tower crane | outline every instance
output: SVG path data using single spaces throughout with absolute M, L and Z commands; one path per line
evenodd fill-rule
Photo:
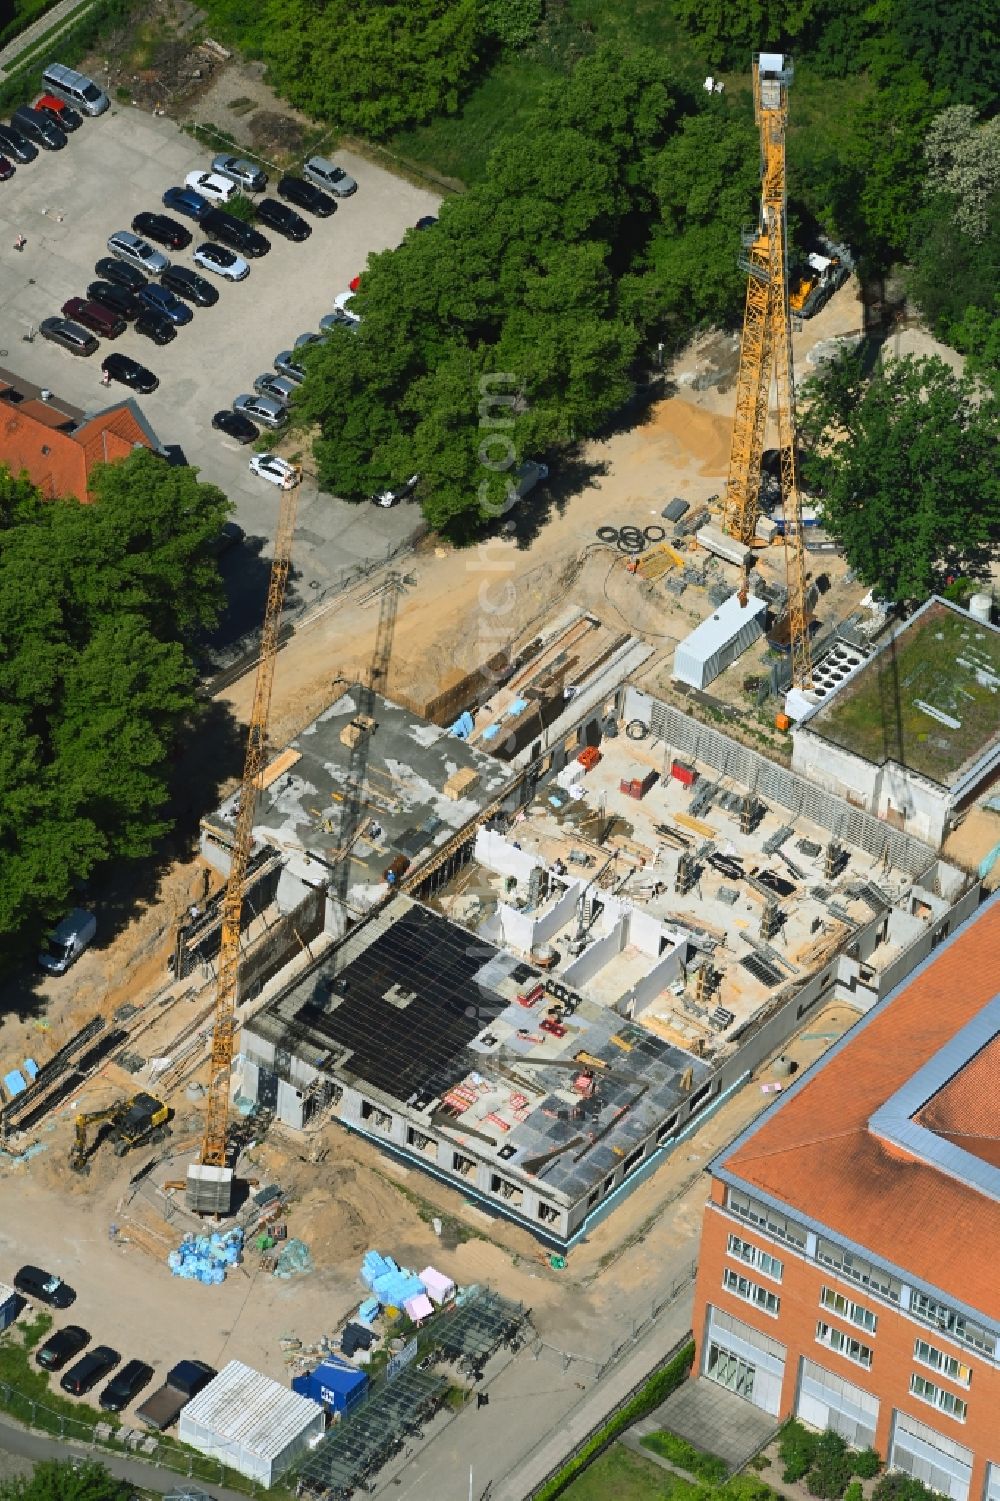
M 266 765 L 268 724 L 279 628 L 290 564 L 298 492 L 294 485 L 282 490 L 249 727 L 228 878 L 222 905 L 222 931 L 215 999 L 205 1126 L 199 1161 L 189 1166 L 186 1185 L 187 1206 L 198 1213 L 229 1214 L 232 1201 L 233 1169 L 227 1159 L 227 1132 L 238 979 L 243 889 L 252 850 L 255 809 Z
M 772 379 L 775 387 L 787 589 L 787 614 L 793 685 L 801 690 L 812 687 L 812 678 L 801 501 L 796 472 L 795 439 L 796 422 L 787 267 L 787 200 L 785 142 L 788 112 L 788 90 L 794 78 L 793 61 L 782 53 L 761 53 L 753 59 L 754 114 L 760 133 L 762 183 L 760 217 L 757 230 L 746 235 L 740 265 L 748 273 L 734 424 L 724 512 L 724 529 L 749 547 L 758 522 L 762 459 Z M 745 579 L 739 597 L 747 598 Z

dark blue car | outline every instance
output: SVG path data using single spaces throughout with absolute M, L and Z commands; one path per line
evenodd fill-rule
M 189 323 L 193 317 L 191 309 L 168 289 L 157 284 L 150 284 L 140 289 L 136 295 L 139 301 L 148 309 L 166 318 L 172 323 L 179 326 Z
M 171 187 L 162 195 L 162 203 L 164 207 L 183 214 L 198 221 L 212 208 L 211 202 L 189 187 Z

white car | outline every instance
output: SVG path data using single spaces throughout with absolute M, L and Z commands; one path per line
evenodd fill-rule
M 293 464 L 278 456 L 271 454 L 255 454 L 249 461 L 249 468 L 251 472 L 283 489 L 290 489 L 300 483 L 302 475 L 300 466 Z
M 240 189 L 238 184 L 232 178 L 216 173 L 195 171 L 188 174 L 185 179 L 186 186 L 194 190 L 214 204 L 227 203 Z
M 250 267 L 245 259 L 227 248 L 212 242 L 206 242 L 196 248 L 193 253 L 192 258 L 199 267 L 223 278 L 235 281 L 241 281 L 249 275 Z
M 349 289 L 338 294 L 334 300 L 334 308 L 345 317 L 356 323 L 361 321 L 359 315 L 351 310 L 350 306 L 355 294 Z

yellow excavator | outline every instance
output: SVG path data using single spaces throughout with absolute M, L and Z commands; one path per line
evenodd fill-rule
M 90 1157 L 103 1140 L 111 1140 L 116 1156 L 123 1156 L 133 1148 L 165 1139 L 169 1134 L 170 1108 L 151 1095 L 141 1092 L 128 1099 L 118 1101 L 99 1110 L 80 1114 L 76 1117 L 74 1143 L 69 1156 L 69 1167 L 76 1172 L 87 1172 Z M 89 1142 L 89 1131 L 94 1126 L 103 1127 L 93 1142 Z

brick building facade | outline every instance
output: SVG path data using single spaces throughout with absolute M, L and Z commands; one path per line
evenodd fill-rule
M 887 1462 L 956 1501 L 1000 1500 L 1000 923 L 1000 898 L 995 898 L 931 955 L 909 980 L 857 1024 L 825 1057 L 712 1162 L 694 1314 L 698 1370 L 780 1419 L 794 1414 L 814 1426 L 835 1428 L 855 1447 L 873 1445 Z

